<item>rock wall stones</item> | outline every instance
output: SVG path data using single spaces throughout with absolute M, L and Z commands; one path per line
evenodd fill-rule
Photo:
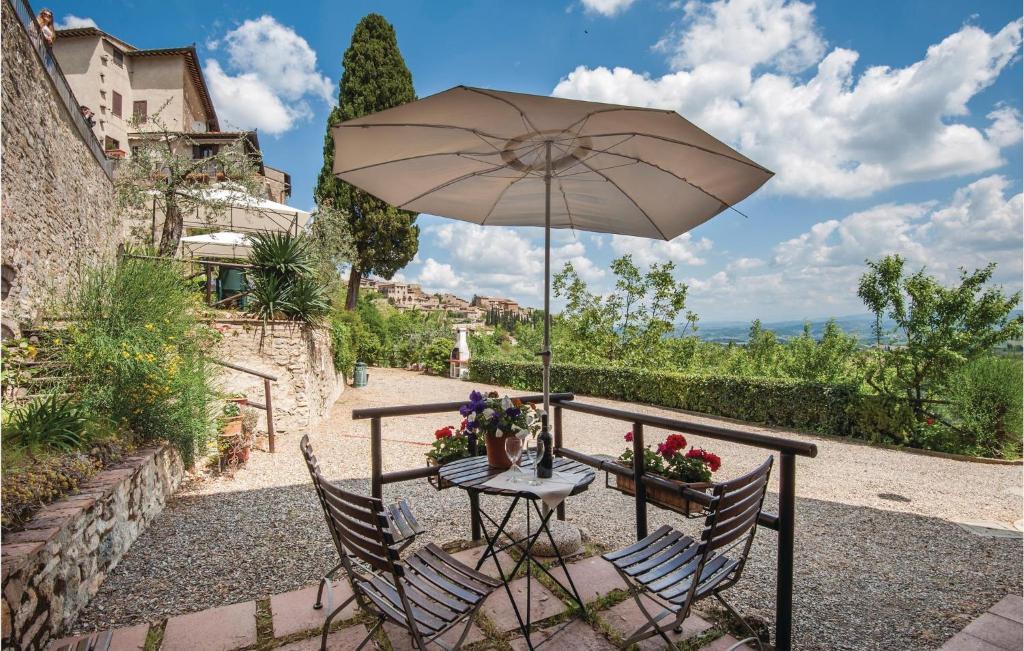
M 215 325 L 224 334 L 213 355 L 216 359 L 254 369 L 278 377 L 272 385 L 272 400 L 276 431 L 304 430 L 325 416 L 344 388 L 344 378 L 335 371 L 329 333 L 323 329 L 313 329 L 280 322 L 263 332 L 259 323 L 251 320 L 218 321 Z M 242 393 L 252 400 L 263 403 L 263 379 L 224 367 L 220 381 L 221 389 L 230 393 Z M 260 411 L 260 428 L 265 430 L 264 412 Z
M 5 536 L 0 551 L 2 582 L 2 624 L 4 648 L 39 650 L 71 624 L 127 550 L 145 528 L 163 509 L 167 499 L 178 487 L 184 474 L 183 463 L 174 448 L 164 446 L 143 449 L 116 465 L 102 471 L 81 486 L 79 493 L 44 507 L 22 531 Z
M 47 302 L 59 297 L 75 283 L 82 269 L 114 254 L 122 238 L 116 211 L 113 183 L 83 139 L 8 1 L 2 3 L 2 150 L 2 212 L 0 218 L 2 232 L 3 294 L 2 304 L 4 333 L 18 332 L 18 324 L 34 321 Z

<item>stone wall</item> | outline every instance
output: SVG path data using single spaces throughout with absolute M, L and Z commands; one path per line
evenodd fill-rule
M 344 388 L 344 378 L 334 370 L 329 331 L 322 329 L 312 329 L 283 322 L 277 323 L 263 331 L 259 323 L 252 320 L 229 320 L 215 323 L 224 335 L 213 354 L 216 359 L 260 371 L 278 377 L 272 385 L 272 403 L 274 414 L 275 429 L 280 432 L 305 430 L 325 416 Z M 242 393 L 256 402 L 263 402 L 263 379 L 223 367 L 220 382 L 222 390 L 231 393 Z M 264 412 L 260 411 L 260 428 L 265 430 Z
M 87 145 L 8 0 L 2 0 L 2 151 L 2 212 L 3 320 L 5 334 L 18 331 L 18 325 L 34 321 L 48 301 L 58 298 L 74 284 L 82 269 L 114 254 L 121 239 L 121 228 L 116 215 L 113 182 Z
M 2 566 L 2 623 L 4 648 L 41 649 L 71 624 L 130 546 L 153 519 L 162 512 L 167 499 L 178 487 L 184 474 L 182 462 L 174 448 L 164 446 L 141 450 L 119 464 L 102 471 L 81 486 L 79 493 L 44 507 L 22 531 L 5 536 L 0 551 Z

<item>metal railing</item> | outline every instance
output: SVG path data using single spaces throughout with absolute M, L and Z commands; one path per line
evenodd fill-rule
M 692 501 L 706 505 L 710 502 L 709 495 L 684 488 L 644 471 L 644 427 L 676 431 L 769 450 L 779 455 L 779 514 L 760 513 L 759 525 L 778 532 L 776 581 L 775 649 L 786 651 L 792 648 L 794 543 L 796 456 L 815 457 L 818 448 L 811 443 L 747 431 L 725 425 L 714 425 L 685 418 L 668 418 L 575 401 L 572 393 L 551 394 L 553 407 L 553 435 L 556 454 L 613 474 L 632 478 L 635 484 L 634 497 L 637 539 L 648 535 L 647 489 L 652 487 L 678 494 Z M 612 461 L 591 456 L 564 446 L 563 410 L 568 410 L 631 423 L 633 428 L 634 467 L 627 467 Z M 371 491 L 374 497 L 381 498 L 384 484 L 431 477 L 439 473 L 438 465 L 384 473 L 382 469 L 382 435 L 381 422 L 383 418 L 457 411 L 465 402 L 453 402 L 356 409 L 352 413 L 353 420 L 370 419 Z M 478 497 L 474 492 L 468 492 L 471 508 L 471 535 L 474 540 L 480 540 L 480 521 Z M 518 399 L 535 404 L 542 401 L 542 395 L 528 395 Z M 564 502 L 557 509 L 557 519 L 566 519 Z M 476 454 L 476 437 L 470 434 L 470 452 Z
M 36 20 L 36 14 L 26 0 L 7 0 L 23 28 L 42 66 L 84 142 L 89 148 L 104 172 L 110 179 L 114 179 L 114 161 L 108 159 L 101 144 L 81 113 L 80 106 L 50 47 L 43 38 L 41 30 Z
M 275 430 L 273 418 L 272 393 L 272 383 L 276 381 L 277 377 L 257 370 L 211 358 L 210 361 L 220 366 L 262 378 L 264 386 L 264 403 L 262 404 L 246 399 L 246 405 L 265 411 L 267 415 L 268 449 L 270 453 L 275 453 Z

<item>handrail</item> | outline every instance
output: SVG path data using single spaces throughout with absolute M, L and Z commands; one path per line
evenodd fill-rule
M 35 14 L 27 0 L 8 0 L 36 53 L 42 67 L 64 105 L 80 136 L 88 147 L 106 175 L 113 181 L 114 175 L 114 164 L 106 155 L 98 139 L 81 114 L 80 106 L 50 47 L 43 39 Z
M 818 452 L 816 444 L 709 424 L 683 418 L 669 418 L 586 403 L 582 403 L 574 400 L 561 404 L 565 409 L 634 423 L 640 423 L 647 426 L 696 434 L 720 440 L 814 458 Z
M 273 419 L 273 409 L 271 395 L 271 383 L 277 381 L 277 377 L 254 369 L 216 359 L 208 358 L 213 363 L 234 370 L 262 378 L 264 385 L 264 403 L 248 403 L 248 405 L 265 411 L 267 415 L 268 445 L 268 449 L 270 453 L 275 453 L 275 429 Z
M 464 400 L 460 401 L 441 403 L 431 403 L 395 406 L 354 409 L 351 416 L 355 420 L 412 415 L 430 414 L 456 411 L 467 402 Z M 527 403 L 538 403 L 543 401 L 543 394 L 532 394 L 523 396 L 512 396 L 517 399 Z M 552 403 L 573 400 L 575 394 L 569 393 L 556 393 L 549 395 Z

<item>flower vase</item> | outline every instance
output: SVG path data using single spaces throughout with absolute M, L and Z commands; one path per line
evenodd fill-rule
M 487 432 L 485 441 L 488 466 L 497 469 L 508 469 L 512 465 L 505 448 L 505 438 L 494 433 Z

